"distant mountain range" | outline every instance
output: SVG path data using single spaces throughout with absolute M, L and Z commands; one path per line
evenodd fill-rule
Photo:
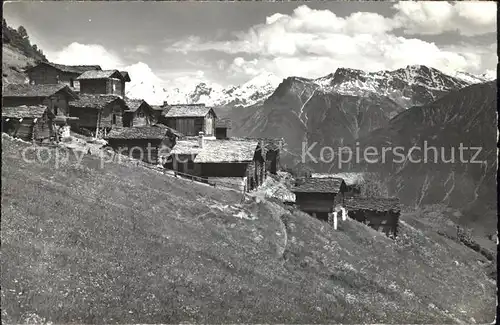
M 315 79 L 296 77 L 289 77 L 282 81 L 276 89 L 263 103 L 227 111 L 227 116 L 233 120 L 236 126 L 235 135 L 283 137 L 287 145 L 288 158 L 298 156 L 304 142 L 312 143 L 317 142 L 319 147 L 323 145 L 333 145 L 354 140 L 388 124 L 389 120 L 409 107 L 426 105 L 451 91 L 485 81 L 480 77 L 459 78 L 447 75 L 438 70 L 424 66 L 408 66 L 404 68 L 391 71 L 365 72 L 359 70 L 340 68 L 334 73 Z
M 217 84 L 211 84 L 206 82 L 194 83 L 189 86 L 166 88 L 161 85 L 161 80 L 153 76 L 147 76 L 136 81 L 134 79 L 128 87 L 127 96 L 145 98 L 157 105 L 166 101 L 170 104 L 190 103 L 188 104 L 204 103 L 210 106 L 226 109 L 233 107 L 246 107 L 261 104 L 274 93 L 276 89 L 284 80 L 271 73 L 263 73 L 238 86 L 230 86 L 225 88 Z M 318 79 L 310 79 L 295 77 L 299 80 L 306 80 L 325 92 L 336 92 L 344 94 L 378 92 L 381 88 L 385 91 L 387 96 L 399 102 L 403 105 L 412 101 L 406 97 L 408 90 L 401 88 L 403 84 L 414 76 L 413 86 L 418 89 L 420 81 L 423 86 L 437 89 L 453 87 L 453 85 L 447 84 L 447 80 L 440 80 L 438 76 L 443 73 L 431 68 L 426 69 L 429 75 L 419 75 L 418 71 L 426 67 L 413 66 L 393 71 L 384 71 L 368 73 L 360 70 L 340 68 L 334 72 Z M 477 76 L 459 71 L 455 76 L 458 85 L 463 85 L 484 82 L 492 79 L 485 75 Z M 429 84 L 427 80 L 434 80 Z
M 165 101 L 171 104 L 180 104 L 185 103 L 192 104 L 203 103 L 209 106 L 218 107 L 245 107 L 261 103 L 270 96 L 282 80 L 273 74 L 260 74 L 243 84 L 238 86 L 232 86 L 225 88 L 217 84 L 210 85 L 204 82 L 199 83 L 195 85 L 182 88 L 170 88 L 166 89 L 159 86 L 159 82 L 153 78 L 149 78 L 154 82 L 149 82 L 141 80 L 140 86 L 136 85 L 132 82 L 126 95 L 131 98 L 136 97 L 149 98 L 157 104 L 163 103 Z

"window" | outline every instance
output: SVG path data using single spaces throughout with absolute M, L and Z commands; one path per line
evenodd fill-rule
M 58 107 L 56 104 L 54 107 L 54 115 L 58 115 Z
M 73 78 L 70 78 L 70 87 L 74 87 L 74 82 Z
M 112 92 L 115 93 L 116 91 L 116 85 L 113 81 L 112 86 Z
M 114 113 L 112 116 L 112 124 L 115 125 L 116 123 L 116 116 Z

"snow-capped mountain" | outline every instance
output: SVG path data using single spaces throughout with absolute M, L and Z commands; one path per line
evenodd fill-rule
M 261 103 L 271 95 L 282 80 L 273 74 L 269 73 L 258 75 L 247 82 L 239 86 L 229 88 L 224 91 L 225 97 L 220 99 L 220 104 L 225 105 L 231 103 L 235 106 L 249 106 Z
M 345 95 L 364 96 L 371 94 L 376 94 L 390 98 L 402 106 L 407 107 L 415 105 L 421 105 L 435 99 L 444 93 L 456 88 L 460 88 L 482 81 L 473 82 L 459 78 L 451 77 L 436 69 L 420 65 L 413 65 L 391 71 L 386 70 L 375 72 L 366 72 L 361 70 L 342 68 L 337 69 L 336 72 L 312 81 L 318 84 L 323 92 L 332 92 Z
M 284 137 L 290 152 L 300 153 L 303 141 L 329 146 L 351 141 L 368 134 L 376 129 L 385 127 L 392 118 L 411 107 L 426 105 L 446 95 L 451 91 L 463 88 L 473 83 L 448 75 L 431 67 L 414 65 L 390 71 L 367 72 L 353 69 L 339 68 L 335 72 L 320 78 L 312 79 L 297 77 L 289 77 L 283 80 L 269 98 L 253 109 L 231 110 L 229 116 L 236 126 L 234 133 L 256 137 Z
M 219 85 L 214 84 L 210 85 L 206 83 L 201 83 L 191 88 L 186 88 L 183 90 L 177 88 L 167 91 L 165 100 L 170 104 L 191 103 L 189 104 L 204 103 L 209 106 L 219 107 L 222 106 L 241 106 L 245 107 L 260 103 L 269 97 L 279 84 L 281 79 L 270 73 L 258 75 L 245 83 L 241 85 L 224 88 Z
M 415 105 L 422 105 L 453 89 L 464 87 L 471 84 L 486 82 L 495 78 L 494 73 L 475 75 L 464 72 L 457 72 L 452 76 L 447 75 L 436 69 L 419 65 L 415 65 L 391 71 L 366 72 L 361 70 L 345 68 L 339 68 L 335 72 L 316 79 L 310 79 L 298 77 L 290 77 L 284 80 L 292 79 L 305 84 L 316 92 L 329 93 L 366 97 L 375 94 L 389 98 L 405 108 Z M 127 86 L 127 96 L 131 98 L 143 98 L 154 104 L 161 104 L 165 101 L 171 104 L 180 104 L 184 103 L 193 104 L 204 103 L 209 106 L 220 107 L 246 107 L 261 104 L 275 92 L 283 80 L 271 73 L 260 74 L 243 84 L 236 86 L 223 87 L 217 84 L 194 80 L 188 84 L 180 85 L 176 87 L 163 87 L 160 79 L 149 70 L 145 77 L 143 72 L 140 78 L 133 78 L 131 84 Z M 132 76 L 135 71 L 131 71 Z
M 465 81 L 471 84 L 483 83 L 485 82 L 492 81 L 496 79 L 496 75 L 494 71 L 489 71 L 485 73 L 479 75 L 475 75 L 467 72 L 458 71 L 453 75 L 454 77 Z

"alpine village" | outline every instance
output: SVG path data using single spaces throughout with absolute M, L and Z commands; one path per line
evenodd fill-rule
M 319 93 L 321 81 L 290 76 L 282 81 L 266 102 L 246 115 L 233 108 L 230 115 L 218 106 L 197 102 L 151 104 L 144 98 L 133 98 L 127 91 L 134 79 L 129 71 L 103 69 L 98 61 L 93 65 L 68 65 L 51 62 L 18 31 L 7 26 L 4 19 L 2 123 L 2 316 L 9 323 L 43 324 L 48 323 L 269 323 L 485 323 L 494 312 L 497 273 L 495 245 L 498 241 L 491 217 L 491 179 L 496 150 L 485 151 L 487 165 L 438 167 L 392 166 L 372 165 L 368 168 L 313 168 L 303 163 L 291 163 L 292 146 L 300 146 L 290 131 L 302 132 L 295 122 L 306 105 L 317 105 L 307 122 L 320 124 L 303 132 L 335 144 L 347 118 L 325 127 L 319 121 L 334 121 L 325 110 L 344 117 L 334 102 L 360 105 L 376 97 Z M 362 139 L 367 143 L 381 143 L 414 137 L 413 129 L 444 143 L 460 132 L 470 139 L 485 139 L 492 119 L 493 82 L 469 83 L 440 73 L 439 82 L 449 88 L 429 95 L 438 86 L 415 88 L 423 100 L 419 108 L 397 109 L 385 125 Z M 416 74 L 431 78 L 441 72 L 419 66 L 381 73 L 373 79 Z M 362 79 L 360 71 L 339 68 L 331 78 L 338 80 Z M 383 99 L 381 105 L 393 110 L 397 102 Z M 384 108 L 378 109 L 376 116 L 365 116 L 376 122 Z M 469 210 L 460 210 L 464 201 L 471 201 Z M 286 101 L 297 94 L 301 102 Z M 449 127 L 444 123 L 453 120 L 458 126 Z M 433 201 L 428 198 L 442 194 L 443 198 Z M 21 56 L 27 62 L 16 66 Z M 442 128 L 435 121 L 442 117 Z
M 26 84 L 10 84 L 3 88 L 2 131 L 12 136 L 41 145 L 60 143 L 72 133 L 92 136 L 92 141 L 106 140 L 106 148 L 110 148 L 118 153 L 134 157 L 152 165 L 159 165 L 168 170 L 173 171 L 173 175 L 220 187 L 233 188 L 244 193 L 258 188 L 265 180 L 268 174 L 276 174 L 279 169 L 280 146 L 284 139 L 262 138 L 235 138 L 227 136 L 232 121 L 218 118 L 213 108 L 200 104 L 183 104 L 155 106 L 149 104 L 143 99 L 130 99 L 125 96 L 126 84 L 131 81 L 128 71 L 104 70 L 98 65 L 85 65 L 73 66 L 42 62 L 26 70 L 29 80 Z M 376 197 L 362 197 L 358 195 L 360 183 L 346 181 L 335 174 L 327 175 L 322 174 L 297 179 L 292 191 L 296 197 L 296 201 L 287 201 L 283 203 L 294 205 L 313 216 L 331 223 L 336 228 L 338 215 L 344 219 L 348 216 L 390 236 L 396 236 L 400 210 L 398 198 Z

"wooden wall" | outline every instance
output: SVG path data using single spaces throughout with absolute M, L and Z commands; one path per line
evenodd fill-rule
M 135 159 L 139 159 L 145 162 L 155 164 L 159 163 L 158 156 L 158 152 L 160 148 L 164 145 L 164 141 L 157 139 L 109 139 L 108 144 L 117 152 Z M 148 154 L 148 143 L 151 147 L 150 154 Z
M 165 124 L 170 127 L 187 136 L 198 136 L 199 132 L 203 131 L 206 136 L 215 136 L 215 115 L 210 112 L 205 118 L 199 117 L 191 117 L 175 118 L 171 117 L 165 119 Z
M 99 112 L 101 112 L 99 117 L 98 128 L 110 128 L 115 125 L 118 126 L 123 126 L 122 117 L 123 111 L 125 107 L 116 102 L 108 105 Z M 113 123 L 113 116 L 115 116 L 115 120 Z
M 74 123 L 77 125 L 81 127 L 92 129 L 95 129 L 97 126 L 98 112 L 99 111 L 95 109 L 76 107 L 71 107 L 71 115 L 80 118 Z
M 94 108 L 74 107 L 70 107 L 71 115 L 80 118 L 75 124 L 81 127 L 84 127 L 93 130 L 97 128 L 110 128 L 115 125 L 118 126 L 123 126 L 122 117 L 124 106 L 119 103 L 114 103 L 107 105 L 104 109 L 100 110 Z M 113 123 L 113 115 L 115 115 L 115 123 Z
M 168 118 L 167 121 L 167 126 L 168 126 L 187 136 L 192 136 L 196 135 L 197 136 L 202 129 L 200 128 L 196 128 L 195 125 L 196 119 L 194 118 Z
M 125 84 L 122 80 L 114 78 L 111 78 L 106 80 L 106 94 L 111 94 L 120 96 L 124 97 L 125 93 L 124 91 L 126 89 L 124 88 Z
M 307 213 L 328 213 L 332 212 L 335 205 L 336 194 L 332 193 L 295 193 L 296 197 L 296 205 L 303 211 Z
M 94 94 L 107 94 L 108 87 L 106 79 L 101 79 L 97 80 L 80 80 L 80 91 L 81 93 Z
M 72 73 L 60 71 L 53 67 L 45 65 L 39 65 L 28 72 L 28 76 L 31 83 L 38 84 L 53 84 L 62 83 L 72 87 L 78 88 L 79 83 L 75 80 L 79 75 L 79 73 Z
M 248 163 L 202 163 L 201 166 L 202 175 L 206 176 L 215 177 L 242 177 L 246 176 L 247 169 Z
M 172 160 L 173 171 L 174 170 L 183 173 L 196 176 L 202 176 L 202 168 L 201 164 L 195 164 L 194 161 L 191 165 L 188 161 L 192 161 L 195 159 L 195 155 L 173 155 Z

